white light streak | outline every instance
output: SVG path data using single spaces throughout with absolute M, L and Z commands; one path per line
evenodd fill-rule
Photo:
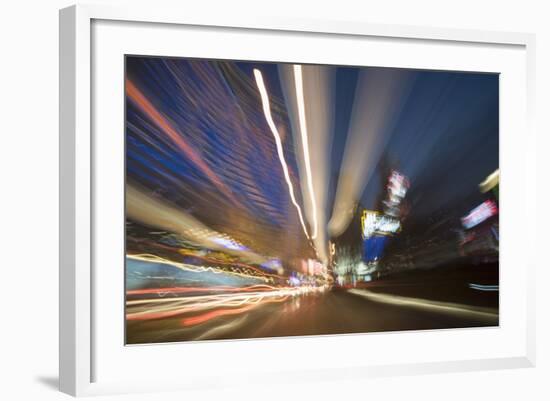
M 468 284 L 469 288 L 480 291 L 499 291 L 499 285 L 486 285 L 471 283 Z
M 303 84 L 302 69 L 301 65 L 294 65 L 294 69 L 295 85 L 297 101 L 301 137 L 306 173 L 307 185 L 311 200 L 313 227 L 313 232 L 310 238 L 316 239 L 318 230 L 317 211 L 311 169 L 311 165 L 309 151 L 309 146 L 305 110 L 305 106 L 303 88 Z
M 254 74 L 261 98 L 263 110 L 268 124 L 272 132 L 275 139 L 278 154 L 280 161 L 288 187 L 291 201 L 297 210 L 302 227 L 305 234 L 308 239 L 310 238 L 304 221 L 301 209 L 296 200 L 294 193 L 292 182 L 291 182 L 287 164 L 285 160 L 284 155 L 281 138 L 273 120 L 270 109 L 270 104 L 268 94 L 264 83 L 262 74 L 258 69 L 254 69 Z
M 490 308 L 477 308 L 472 306 L 446 302 L 442 302 L 416 298 L 393 295 L 389 294 L 377 293 L 368 290 L 360 289 L 349 289 L 349 293 L 363 297 L 371 301 L 396 305 L 429 310 L 435 312 L 439 312 L 456 315 L 469 315 L 476 316 L 480 318 L 493 320 L 498 319 L 498 311 Z

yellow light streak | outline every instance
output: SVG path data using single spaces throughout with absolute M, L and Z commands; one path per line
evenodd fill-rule
M 277 275 L 264 272 L 260 273 L 263 275 L 246 274 L 244 273 L 221 269 L 216 267 L 206 266 L 198 266 L 176 262 L 151 254 L 127 254 L 126 258 L 142 261 L 168 265 L 178 268 L 182 270 L 200 273 L 201 272 L 210 272 L 216 274 L 227 274 L 237 276 L 244 278 L 254 278 L 268 282 L 269 278 L 274 277 L 282 277 Z

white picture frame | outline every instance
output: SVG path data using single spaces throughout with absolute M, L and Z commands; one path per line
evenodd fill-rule
M 524 128 L 521 144 L 516 147 L 517 156 L 510 157 L 511 148 L 501 150 L 502 159 L 517 171 L 513 178 L 511 173 L 509 184 L 522 181 L 534 188 L 535 154 L 535 136 L 533 128 L 534 94 L 534 60 L 535 38 L 532 34 L 370 24 L 361 22 L 306 20 L 247 15 L 237 19 L 218 15 L 187 14 L 185 9 L 168 10 L 151 7 L 114 8 L 102 5 L 79 5 L 60 10 L 60 342 L 60 390 L 74 396 L 141 391 L 159 391 L 232 385 L 231 378 L 220 379 L 221 374 L 210 376 L 198 371 L 193 377 L 143 380 L 138 383 L 113 376 L 99 381 L 95 358 L 102 345 L 97 345 L 94 330 L 100 307 L 94 307 L 93 296 L 101 282 L 94 274 L 95 191 L 97 183 L 94 178 L 100 147 L 96 147 L 93 138 L 94 111 L 92 78 L 96 67 L 95 52 L 102 42 L 93 42 L 94 22 L 149 24 L 176 27 L 202 27 L 223 32 L 226 28 L 252 35 L 255 31 L 328 37 L 335 36 L 351 38 L 382 38 L 389 41 L 405 40 L 445 45 L 458 44 L 464 47 L 489 46 L 518 49 L 518 66 L 526 75 L 518 78 L 525 95 L 519 102 L 525 106 L 518 123 Z M 528 255 L 523 262 L 525 277 L 519 281 L 521 301 L 518 313 L 522 321 L 514 341 L 518 348 L 511 353 L 495 351 L 486 355 L 479 353 L 469 357 L 425 362 L 412 357 L 406 362 L 396 363 L 389 359 L 386 363 L 382 359 L 373 364 L 359 362 L 355 364 L 336 360 L 312 367 L 306 364 L 291 372 L 281 369 L 269 370 L 270 374 L 289 380 L 319 380 L 409 374 L 415 374 L 535 366 L 534 280 L 535 263 Z M 296 339 L 264 340 L 245 342 L 224 342 L 207 346 L 244 349 L 255 341 L 272 344 L 274 354 L 283 341 L 295 343 Z M 534 208 L 526 208 L 522 214 L 509 222 L 508 228 L 524 221 L 531 227 L 537 214 Z M 514 205 L 528 206 L 528 197 L 513 199 Z M 338 335 L 326 340 L 330 347 L 338 347 Z M 153 346 L 148 349 L 149 358 L 154 358 L 155 351 Z M 441 335 L 431 332 L 431 341 Z M 255 366 L 259 373 L 268 367 Z M 531 246 L 526 238 L 525 247 Z

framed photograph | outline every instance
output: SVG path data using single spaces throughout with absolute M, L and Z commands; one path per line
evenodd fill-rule
M 534 37 L 528 34 L 377 25 L 365 23 L 264 18 L 230 18 L 137 8 L 115 9 L 103 6 L 74 6 L 60 11 L 60 390 L 75 395 L 195 389 L 239 385 L 245 377 L 256 382 L 319 380 L 534 366 L 535 358 L 532 240 L 536 212 L 532 205 L 536 188 L 533 133 Z

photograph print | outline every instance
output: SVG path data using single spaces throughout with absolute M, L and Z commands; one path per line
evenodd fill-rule
M 324 65 L 126 55 L 125 60 L 125 343 L 129 345 L 177 342 L 488 327 L 499 325 L 499 74 L 360 66 Z

